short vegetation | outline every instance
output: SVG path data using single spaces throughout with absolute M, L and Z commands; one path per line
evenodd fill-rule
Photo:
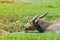
M 7 35 L 1 36 L 0 35 L 0 40 L 60 40 L 60 34 L 50 33 L 20 33 L 20 28 L 25 24 L 31 19 L 35 16 L 39 14 L 41 15 L 45 12 L 48 11 L 48 15 L 46 17 L 47 21 L 56 20 L 60 20 L 60 0 L 33 0 L 33 2 L 29 3 L 31 2 L 22 2 L 18 3 L 12 2 L 14 3 L 9 2 L 11 3 L 7 2 L 0 1 L 0 29 L 2 29 L 8 32 L 15 32 L 10 34 L 8 33 Z M 3 33 L 4 33 L 4 32 L 3 31 Z M 18 34 L 18 32 L 19 32 L 19 33 Z

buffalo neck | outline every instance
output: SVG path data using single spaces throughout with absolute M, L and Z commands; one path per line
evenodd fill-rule
M 51 24 L 52 23 L 48 22 L 45 21 L 40 24 L 38 25 L 42 28 L 41 29 L 45 31 Z

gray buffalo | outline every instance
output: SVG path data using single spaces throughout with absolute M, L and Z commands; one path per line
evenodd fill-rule
M 52 21 L 50 21 L 44 20 L 44 18 L 48 13 L 47 11 L 44 15 L 40 16 L 38 15 L 31 19 L 28 23 L 24 25 L 24 28 L 25 32 L 31 32 L 29 31 L 36 32 L 55 32 L 56 33 L 57 31 L 57 34 L 60 30 L 60 20 Z

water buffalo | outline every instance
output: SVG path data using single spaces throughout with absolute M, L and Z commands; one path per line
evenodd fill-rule
M 60 20 L 52 21 L 50 21 L 44 20 L 44 18 L 48 13 L 47 11 L 44 15 L 40 16 L 38 15 L 36 16 L 32 19 L 26 24 L 24 25 L 25 29 L 24 27 L 26 33 L 27 32 L 32 31 L 41 32 L 56 32 L 54 33 L 59 32 L 58 28 L 60 27 Z

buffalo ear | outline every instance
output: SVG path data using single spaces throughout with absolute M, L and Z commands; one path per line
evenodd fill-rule
M 35 24 L 36 24 L 42 21 L 46 21 L 46 18 L 41 18 L 43 19 L 37 19 L 35 20 Z
M 40 21 L 37 20 L 35 20 L 35 24 L 36 24 Z

